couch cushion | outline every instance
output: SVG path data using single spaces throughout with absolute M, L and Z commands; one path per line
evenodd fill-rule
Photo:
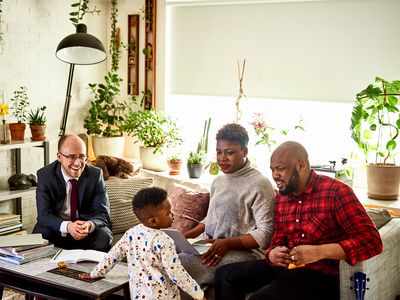
M 381 208 L 366 208 L 366 210 L 368 214 L 374 223 L 377 228 L 378 229 L 379 229 L 392 219 L 392 217 L 389 212 L 385 209 Z
M 174 214 L 174 222 L 172 227 L 178 230 L 183 233 L 195 227 L 198 223 L 204 219 L 207 213 L 209 202 L 210 196 L 209 192 L 198 192 L 195 190 L 179 184 L 173 183 L 171 187 L 168 191 L 168 195 L 171 202 L 172 210 Z
M 132 209 L 132 200 L 134 196 L 141 189 L 149 187 L 153 185 L 153 178 L 133 177 L 126 179 L 122 179 L 115 177 L 111 177 L 105 182 L 110 203 L 112 230 L 113 234 L 123 233 L 131 227 L 140 223 Z

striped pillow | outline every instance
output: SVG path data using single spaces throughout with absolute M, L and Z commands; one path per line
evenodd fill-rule
M 138 191 L 144 188 L 151 187 L 153 184 L 153 178 L 149 177 L 131 177 L 127 179 L 123 179 L 115 177 L 111 177 L 105 182 L 110 203 L 112 230 L 113 234 L 123 233 L 130 228 L 140 223 L 132 209 L 132 200 Z

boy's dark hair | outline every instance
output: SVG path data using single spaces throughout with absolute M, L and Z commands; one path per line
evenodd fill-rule
M 155 187 L 149 187 L 151 188 L 146 188 L 142 189 L 133 197 L 132 204 L 133 210 L 134 212 L 138 217 L 140 220 L 140 211 L 145 208 L 151 207 L 155 207 L 161 205 L 167 198 L 167 191 L 161 188 Z
M 249 137 L 246 129 L 242 126 L 238 124 L 234 123 L 228 123 L 230 124 L 226 124 L 220 129 L 219 129 L 216 135 L 216 139 L 217 141 L 222 140 L 226 140 L 239 143 L 241 147 L 245 147 L 247 146 L 249 141 Z

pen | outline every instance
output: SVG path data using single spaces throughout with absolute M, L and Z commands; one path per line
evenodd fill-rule
M 62 249 L 60 249 L 55 255 L 53 258 L 54 261 L 59 255 L 62 251 Z

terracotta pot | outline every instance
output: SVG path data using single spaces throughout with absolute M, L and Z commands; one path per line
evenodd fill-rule
M 391 164 L 390 165 L 374 164 L 367 164 L 367 193 L 369 198 L 381 200 L 397 200 L 399 195 L 400 173 L 400 166 L 395 165 Z
M 10 122 L 9 127 L 11 138 L 11 140 L 24 140 L 24 136 L 26 125 L 23 123 L 11 123 Z
M 169 174 L 172 175 L 179 175 L 180 173 L 181 168 L 182 164 L 182 160 L 170 160 L 172 161 L 167 161 L 170 171 Z
M 46 125 L 30 125 L 31 135 L 31 140 L 34 141 L 42 141 L 46 139 L 45 134 L 46 129 Z

